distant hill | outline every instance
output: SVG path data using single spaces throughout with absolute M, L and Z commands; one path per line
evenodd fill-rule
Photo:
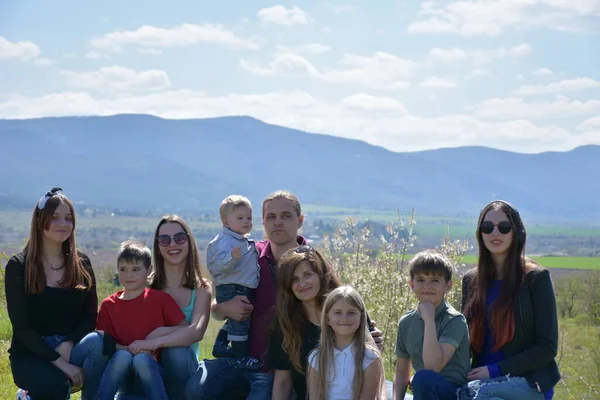
M 470 147 L 406 153 L 397 153 L 359 141 L 305 132 L 267 124 L 249 117 L 229 117 L 189 120 L 168 120 L 146 115 L 118 115 L 103 117 L 65 117 L 22 120 L 0 120 L 0 140 L 3 158 L 0 170 L 0 204 L 14 204 L 23 201 L 28 207 L 51 186 L 60 185 L 75 202 L 109 207 L 172 210 L 215 210 L 222 198 L 231 193 L 246 194 L 260 208 L 260 199 L 275 189 L 286 188 L 296 193 L 304 203 L 351 207 L 399 209 L 407 211 L 415 207 L 420 214 L 476 213 L 485 203 L 495 198 L 504 198 L 518 205 L 522 212 L 548 217 L 581 218 L 600 216 L 600 146 L 584 146 L 569 152 L 550 152 L 538 154 L 522 154 L 481 147 Z

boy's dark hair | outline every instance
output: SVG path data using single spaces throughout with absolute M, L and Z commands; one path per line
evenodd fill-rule
M 415 275 L 419 273 L 435 275 L 443 275 L 446 282 L 452 281 L 453 267 L 452 262 L 443 254 L 437 250 L 429 249 L 430 250 L 425 250 L 415 255 L 409 263 L 409 272 L 411 281 L 414 280 Z
M 125 240 L 121 245 L 117 255 L 117 264 L 122 261 L 134 262 L 136 263 L 141 261 L 145 268 L 147 269 L 151 266 L 151 262 L 152 254 L 149 248 L 143 243 L 139 241 L 133 240 Z

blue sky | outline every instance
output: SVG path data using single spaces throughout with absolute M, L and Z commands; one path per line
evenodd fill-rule
M 229 115 L 251 115 L 266 122 L 313 132 L 363 140 L 397 152 L 446 147 L 481 145 L 521 152 L 562 151 L 586 144 L 600 144 L 600 0 L 360 1 L 300 1 L 291 3 L 242 0 L 224 2 L 128 0 L 98 2 L 3 0 L 0 9 L 0 118 L 24 118 L 71 115 L 108 115 L 120 113 L 148 113 L 167 118 L 199 118 Z

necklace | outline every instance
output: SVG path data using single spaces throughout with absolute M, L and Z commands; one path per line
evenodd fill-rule
M 45 255 L 44 258 L 46 262 L 50 267 L 53 272 L 56 272 L 64 268 L 64 262 L 57 268 L 56 268 L 50 263 L 46 257 Z

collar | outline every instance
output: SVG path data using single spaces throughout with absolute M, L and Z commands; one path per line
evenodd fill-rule
M 434 319 L 437 320 L 441 315 L 445 313 L 448 308 L 448 305 L 444 299 L 441 304 L 437 306 L 435 310 L 435 315 Z M 417 306 L 416 311 L 419 316 L 420 319 L 421 317 L 420 313 Z
M 277 262 L 274 258 L 271 247 L 271 243 L 268 239 L 265 243 L 265 245 L 260 252 L 259 257 L 260 258 L 266 258 L 271 265 L 275 265 L 278 263 Z M 306 240 L 303 236 L 299 235 L 297 237 L 297 242 L 299 246 L 307 244 Z
M 343 354 L 344 355 L 351 357 L 354 355 L 354 350 L 353 352 L 354 345 L 353 347 L 354 342 L 351 342 L 347 347 L 342 350 L 338 350 L 338 349 L 334 347 L 333 351 L 334 355 L 335 356 Z
M 250 240 L 246 235 L 242 235 L 236 232 L 235 232 L 224 226 L 222 228 L 222 233 L 229 236 L 233 237 L 239 240 L 247 239 Z

